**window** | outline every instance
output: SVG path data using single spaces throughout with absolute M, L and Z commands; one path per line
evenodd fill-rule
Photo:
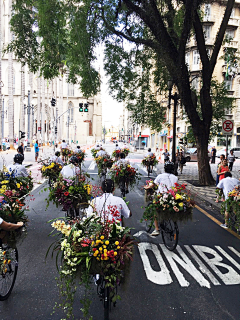
M 74 96 L 74 84 L 70 83 L 68 83 L 68 96 Z
M 211 30 L 211 26 L 210 25 L 206 25 L 202 27 L 204 28 L 203 29 L 205 40 L 209 40 L 210 38 Z
M 211 12 L 211 4 L 205 4 L 204 11 L 204 16 L 205 20 L 210 20 Z
M 232 108 L 233 107 L 229 106 L 225 108 L 225 114 L 228 115 L 232 115 Z
M 190 52 L 186 53 L 185 58 L 185 62 L 189 70 L 190 60 L 190 53 L 188 53 Z
M 200 56 L 198 50 L 194 50 L 193 53 L 193 65 L 195 68 L 199 68 Z
M 226 30 L 225 34 L 226 38 L 230 39 L 234 39 L 235 31 L 232 29 L 226 29 Z
M 225 84 L 225 88 L 229 91 L 233 90 L 232 89 L 232 86 L 233 80 L 232 76 L 228 76 L 227 78 L 226 75 L 224 80 Z

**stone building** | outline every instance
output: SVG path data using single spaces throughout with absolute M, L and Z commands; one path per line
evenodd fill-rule
M 93 143 L 97 140 L 101 139 L 102 131 L 102 109 L 101 94 L 87 99 L 83 96 L 77 85 L 67 83 L 67 75 L 66 73 L 50 81 L 44 79 L 37 74 L 33 74 L 29 71 L 27 66 L 24 67 L 15 59 L 14 54 L 10 53 L 4 55 L 0 61 L 0 107 L 1 111 L 0 132 L 0 137 L 9 139 L 12 146 L 13 140 L 20 135 L 20 130 L 26 133 L 26 138 L 29 133 L 30 142 L 34 138 L 40 140 L 44 144 L 50 141 L 59 141 L 64 139 L 70 142 L 77 142 L 80 144 L 86 144 Z M 4 48 L 13 37 L 9 27 L 11 12 L 12 0 L 1 1 L 0 10 L 0 55 Z M 51 103 L 52 98 L 56 98 L 56 103 L 53 107 Z M 83 106 L 83 111 L 79 112 L 79 107 L 82 102 Z

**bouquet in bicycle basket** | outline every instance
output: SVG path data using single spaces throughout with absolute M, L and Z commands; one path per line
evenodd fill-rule
M 58 164 L 60 163 L 52 162 L 51 164 L 47 165 L 48 164 L 43 164 L 43 165 L 40 170 L 41 170 L 42 176 L 47 178 L 48 177 L 54 180 L 58 178 L 60 173 L 62 169 L 62 165 Z
M 112 154 L 112 157 L 118 158 L 120 156 L 121 150 L 114 150 Z
M 109 172 L 111 178 L 115 183 L 115 184 L 119 185 L 120 182 L 124 179 L 125 179 L 125 182 L 128 183 L 129 186 L 133 188 L 133 186 L 139 182 L 140 178 L 140 174 L 137 169 L 136 169 L 129 164 L 127 163 L 122 163 L 118 165 L 115 162 Z
M 111 221 L 107 220 L 103 221 L 94 215 L 77 222 L 73 225 L 67 224 L 61 220 L 54 221 L 51 226 L 60 233 L 61 237 L 53 248 L 53 251 L 62 250 L 62 265 L 59 270 L 61 280 L 66 282 L 72 280 L 73 285 L 76 277 L 81 279 L 81 282 L 88 287 L 91 280 L 91 275 L 99 274 L 105 277 L 107 286 L 114 288 L 114 284 L 119 283 L 122 275 L 122 270 L 128 266 L 129 260 L 132 260 L 134 242 L 130 235 L 130 228 L 121 227 L 120 221 Z M 69 300 L 66 300 L 61 307 L 69 307 Z M 63 298 L 67 296 L 62 291 Z M 115 291 L 113 289 L 112 294 L 115 295 Z
M 99 149 L 92 148 L 91 151 L 93 157 L 96 158 L 96 156 L 99 151 Z M 102 148 L 103 152 L 104 151 L 106 150 Z
M 86 155 L 87 154 L 83 151 L 79 152 L 74 153 L 74 156 L 76 156 L 78 160 L 78 164 L 81 164 L 83 162 Z
M 113 164 L 113 161 L 108 154 L 104 154 L 106 155 L 99 156 L 96 158 L 95 159 L 96 162 L 99 170 L 100 173 L 101 171 L 104 167 L 107 168 L 111 168 Z
M 156 157 L 154 153 L 152 156 L 149 155 L 145 157 L 142 161 L 142 165 L 145 166 L 150 166 L 148 165 L 155 166 L 158 164 L 158 159 L 157 161 Z
M 58 207 L 59 204 L 63 206 L 63 210 L 67 211 L 69 208 L 73 208 L 80 204 L 86 204 L 91 198 L 91 192 L 92 186 L 88 182 L 85 176 L 82 174 L 78 182 L 74 179 L 66 179 L 60 176 L 59 178 L 50 191 L 47 200 L 47 207 L 51 201 Z
M 123 148 L 122 147 L 121 152 L 125 154 L 125 157 L 127 157 L 130 152 L 130 149 L 128 148 Z
M 192 218 L 192 213 L 195 203 L 191 196 L 189 192 L 186 192 L 186 188 L 184 184 L 180 185 L 175 182 L 175 187 L 172 188 L 163 193 L 155 193 L 152 198 L 152 202 L 146 207 L 143 216 L 143 220 L 154 220 L 155 218 L 159 220 L 165 220 L 170 219 L 174 221 L 186 221 Z
M 231 211 L 234 215 L 234 227 L 237 229 L 239 229 L 240 225 L 240 190 L 239 186 L 236 186 L 232 191 L 228 193 L 228 199 L 223 202 L 221 206 L 221 212 L 225 217 L 225 212 L 228 212 L 230 215 Z
M 61 151 L 61 152 L 62 157 L 66 158 L 64 159 L 67 160 L 73 155 L 73 151 L 67 148 L 63 148 Z

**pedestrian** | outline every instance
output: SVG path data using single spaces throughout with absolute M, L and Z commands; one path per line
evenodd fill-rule
M 37 163 L 37 161 L 39 154 L 39 150 L 38 141 L 37 139 L 35 145 L 34 143 L 35 155 L 35 160 Z
M 23 156 L 23 161 L 24 159 L 24 149 L 23 142 L 20 142 L 22 143 L 18 146 L 17 151 L 17 152 Z
M 180 151 L 178 159 L 179 163 L 179 169 L 182 175 L 182 173 L 184 164 L 186 163 L 186 160 L 184 156 L 182 151 Z
M 240 181 L 234 178 L 232 178 L 232 174 L 230 172 L 226 172 L 224 175 L 224 178 L 222 179 L 221 180 L 217 186 L 217 188 L 222 189 L 226 201 L 228 199 L 228 195 L 235 187 L 240 185 Z M 220 225 L 222 226 L 220 227 L 227 228 L 228 228 L 228 225 L 227 225 L 229 217 L 229 213 L 227 210 L 227 206 L 225 209 L 225 223 Z
M 224 158 L 225 160 L 225 155 L 223 154 L 221 155 L 220 156 L 220 161 L 217 166 L 216 177 L 216 188 L 219 182 L 219 178 L 218 171 L 219 166 L 222 165 Z M 219 198 L 221 195 L 222 194 L 217 194 L 217 197 L 215 202 L 217 203 L 219 202 Z
M 227 163 L 227 159 L 224 159 L 222 163 L 223 164 L 220 164 L 218 168 L 219 182 L 223 179 L 225 178 L 225 173 L 228 172 L 229 172 L 229 168 Z
M 166 148 L 164 153 L 163 151 L 164 161 L 165 164 L 168 160 L 169 162 L 169 159 L 170 155 L 167 149 Z
M 235 161 L 235 156 L 232 149 L 231 151 L 230 149 L 230 155 L 228 155 L 229 168 L 230 172 L 231 170 L 232 172 L 233 164 Z
M 27 146 L 27 140 L 25 140 L 24 143 L 24 152 L 26 150 Z
M 175 157 L 174 172 L 175 176 L 177 172 L 178 171 L 179 163 L 179 156 L 178 152 L 176 152 Z
M 211 163 L 214 164 L 215 164 L 216 153 L 216 149 L 214 145 L 211 151 Z

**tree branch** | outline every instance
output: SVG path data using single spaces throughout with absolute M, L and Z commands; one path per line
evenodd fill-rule
M 217 59 L 222 43 L 224 36 L 228 23 L 232 11 L 233 5 L 234 7 L 235 0 L 228 0 L 227 2 L 227 6 L 225 12 L 220 28 L 216 37 L 216 38 L 213 50 L 210 61 L 209 76 L 212 76 L 216 63 Z

